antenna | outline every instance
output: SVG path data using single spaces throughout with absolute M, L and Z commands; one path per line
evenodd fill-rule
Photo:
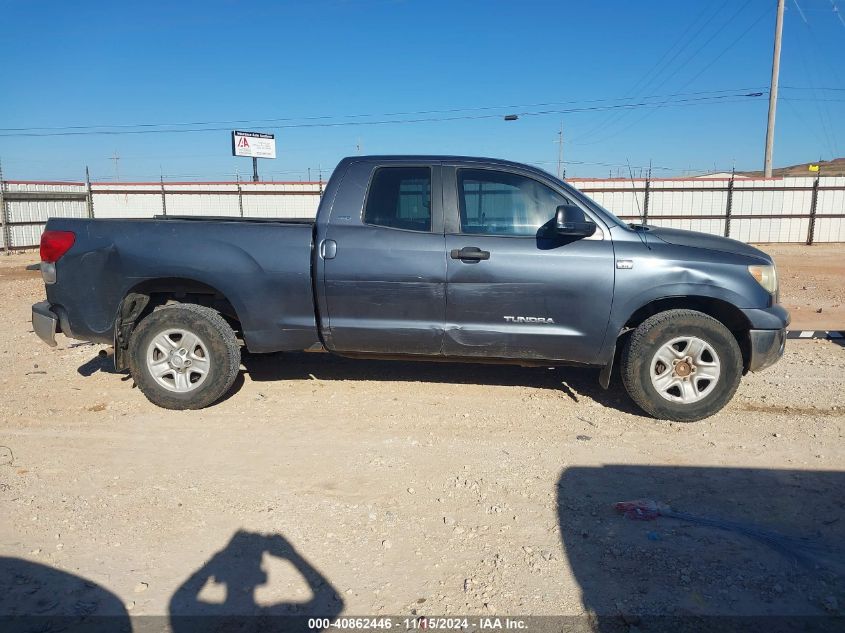
M 628 169 L 634 195 L 639 216 L 644 226 L 644 219 L 641 208 L 640 209 L 639 201 L 636 190 L 636 187 L 632 170 L 629 160 L 626 157 L 626 161 Z
M 640 206 L 635 184 L 632 170 L 629 159 L 626 158 L 627 165 L 631 182 L 639 216 L 641 220 L 640 226 L 642 227 L 642 230 L 637 231 L 641 236 L 644 245 L 650 250 L 647 239 L 647 229 L 645 225 L 645 220 Z

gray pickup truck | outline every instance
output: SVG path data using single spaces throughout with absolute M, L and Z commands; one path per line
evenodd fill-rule
M 561 180 L 529 166 L 501 160 L 447 156 L 374 156 L 343 159 L 330 179 L 314 220 L 275 220 L 221 217 L 163 217 L 141 220 L 49 219 L 40 246 L 47 301 L 32 306 L 34 332 L 52 346 L 57 332 L 76 339 L 113 344 L 117 370 L 129 369 L 140 390 L 155 404 L 176 410 L 210 406 L 230 389 L 239 369 L 241 344 L 253 353 L 318 349 L 353 357 L 600 367 L 599 382 L 607 389 L 615 363 L 630 397 L 646 412 L 661 419 L 693 422 L 716 413 L 732 398 L 744 373 L 763 369 L 782 357 L 789 315 L 778 303 L 777 272 L 770 256 L 738 241 L 687 231 L 627 224 Z

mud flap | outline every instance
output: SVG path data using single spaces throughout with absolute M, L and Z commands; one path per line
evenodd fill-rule
M 602 369 L 599 375 L 599 383 L 602 388 L 606 390 L 609 388 L 612 371 L 616 354 L 616 345 L 614 345 L 607 364 Z
M 150 300 L 148 295 L 133 293 L 129 293 L 122 303 L 116 321 L 114 340 L 114 362 L 116 371 L 122 371 L 128 367 L 128 346 L 131 333 L 136 321 Z

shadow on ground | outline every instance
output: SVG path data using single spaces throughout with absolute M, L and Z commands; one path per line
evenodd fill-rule
M 113 355 L 105 353 L 99 353 L 90 359 L 77 368 L 77 372 L 84 377 L 88 377 L 98 372 L 110 374 L 121 374 L 126 372 L 118 372 L 115 368 Z
M 344 603 L 332 585 L 280 534 L 268 535 L 238 530 L 226 546 L 189 577 L 174 593 L 169 603 L 169 627 L 166 617 L 137 616 L 130 619 L 124 603 L 116 595 L 88 580 L 47 566 L 15 558 L 0 558 L 0 630 L 4 633 L 43 633 L 55 631 L 78 633 L 139 633 L 169 631 L 177 633 L 292 631 L 309 631 L 322 630 L 320 626 L 308 626 L 310 617 L 334 618 L 341 613 Z M 295 582 L 280 583 L 268 571 L 267 566 L 275 558 L 275 563 L 289 566 L 292 573 L 286 575 Z M 298 580 L 306 597 L 299 601 L 277 598 L 291 595 L 290 585 L 296 585 Z
M 576 403 L 582 395 L 588 397 L 607 407 L 636 415 L 643 415 L 625 392 L 618 374 L 614 375 L 610 388 L 604 391 L 598 383 L 598 368 L 559 367 L 551 369 L 544 367 L 523 367 L 512 365 L 393 360 L 349 359 L 325 353 L 297 353 L 251 354 L 244 352 L 242 361 L 247 373 L 253 381 L 306 380 L 312 377 L 324 381 L 425 382 L 441 384 L 453 384 L 532 387 L 562 393 Z
M 69 630 L 87 633 L 109 633 L 113 631 L 128 631 L 131 627 L 129 617 L 122 601 L 113 593 L 86 579 L 37 563 L 15 558 L 0 557 L 0 631 L 18 633 L 37 631 L 54 631 Z
M 605 632 L 650 631 L 776 631 L 787 630 L 820 631 L 845 630 L 842 614 L 845 607 L 845 558 L 841 549 L 845 539 L 845 473 L 731 468 L 608 465 L 601 467 L 577 467 L 564 470 L 558 484 L 558 512 L 563 549 L 582 592 L 583 607 L 592 615 L 592 630 Z M 653 520 L 645 503 L 626 517 L 614 507 L 615 502 L 649 499 L 666 505 Z M 683 512 L 681 517 L 665 516 Z
M 170 620 L 173 633 L 198 633 L 209 630 L 209 624 L 213 622 L 218 630 L 257 631 L 275 630 L 294 631 L 308 631 L 308 617 L 333 618 L 342 611 L 344 603 L 332 585 L 280 534 L 268 535 L 238 531 L 225 548 L 216 554 L 175 592 L 170 601 Z M 255 591 L 268 583 L 268 573 L 264 566 L 265 556 L 274 557 L 290 564 L 307 586 L 310 597 L 303 601 L 277 601 L 270 604 L 259 604 Z M 202 598 L 202 593 L 210 584 L 223 590 L 219 600 Z

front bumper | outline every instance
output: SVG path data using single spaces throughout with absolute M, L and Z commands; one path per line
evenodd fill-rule
M 783 355 L 785 347 L 786 335 L 786 328 L 778 330 L 749 330 L 750 350 L 750 356 L 748 366 L 748 371 L 753 372 L 760 371 L 772 365 L 780 359 Z
M 786 330 L 790 322 L 790 316 L 787 310 L 780 304 L 774 304 L 768 308 L 760 309 L 746 309 L 742 310 L 751 327 L 749 331 L 749 341 L 750 345 L 747 371 L 753 372 L 760 371 L 772 365 L 782 357 L 784 352 L 786 336 Z
M 32 305 L 32 325 L 35 332 L 41 339 L 51 347 L 55 347 L 57 344 L 55 336 L 59 328 L 59 321 L 58 317 L 51 309 L 50 302 L 44 301 Z

